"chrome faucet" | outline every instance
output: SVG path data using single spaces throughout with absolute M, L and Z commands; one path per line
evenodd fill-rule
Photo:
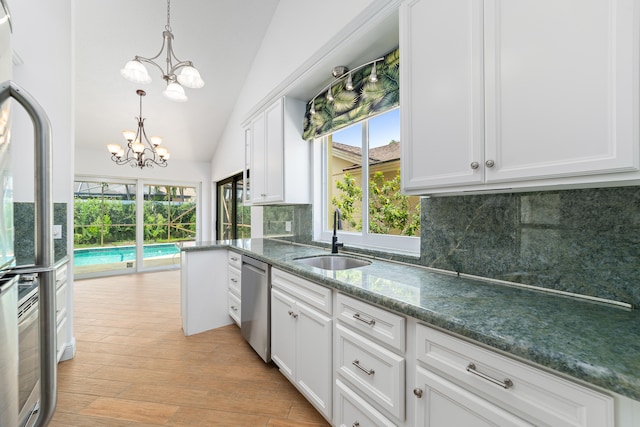
M 336 254 L 338 253 L 338 248 L 344 246 L 343 243 L 339 243 L 337 235 L 337 229 L 342 229 L 341 218 L 339 209 L 335 209 L 333 217 L 333 227 L 332 248 L 331 253 Z

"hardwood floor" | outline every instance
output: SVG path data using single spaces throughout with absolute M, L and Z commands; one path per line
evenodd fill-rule
M 163 272 L 76 281 L 74 285 L 75 297 L 75 334 L 77 341 L 77 352 L 74 359 L 58 364 L 58 406 L 50 427 L 118 427 L 171 426 L 176 427 L 199 426 L 324 426 L 329 425 L 284 377 L 273 364 L 265 364 L 241 337 L 239 328 L 234 324 L 186 338 L 181 329 L 179 292 L 179 271 Z

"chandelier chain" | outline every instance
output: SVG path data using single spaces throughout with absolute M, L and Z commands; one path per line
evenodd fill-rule
M 167 23 L 165 27 L 165 28 L 167 31 L 171 31 L 170 20 L 170 0 L 167 0 Z

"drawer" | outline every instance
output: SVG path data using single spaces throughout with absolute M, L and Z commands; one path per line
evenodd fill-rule
M 65 316 L 66 318 L 67 308 L 67 291 L 68 287 L 67 283 L 65 283 L 56 289 L 56 313 L 57 323 L 58 325 Z
M 241 271 L 234 267 L 230 265 L 228 267 L 228 289 L 234 293 L 239 297 L 241 296 Z
M 67 334 L 66 321 L 66 317 L 57 325 L 56 344 L 57 361 L 60 361 L 63 353 L 66 348 Z
M 228 305 L 227 303 L 228 309 L 228 314 L 234 321 L 240 327 L 241 317 L 241 301 L 233 292 L 228 292 Z
M 321 286 L 299 277 L 277 269 L 272 267 L 271 272 L 271 281 L 272 287 L 277 287 L 313 307 L 327 314 L 332 314 L 332 306 L 331 289 Z
M 337 294 L 337 317 L 340 321 L 376 340 L 397 350 L 404 354 L 406 338 L 406 319 L 403 317 L 379 308 L 365 302 L 350 297 L 343 294 Z
M 398 419 L 403 420 L 405 415 L 405 395 L 404 391 L 405 377 L 405 359 L 355 332 L 348 329 L 340 324 L 336 324 L 336 362 L 337 372 L 365 396 L 372 400 L 375 405 L 386 410 Z
M 64 264 L 56 269 L 55 273 L 56 277 L 56 287 L 58 287 L 62 284 L 66 283 L 67 279 L 67 264 Z
M 242 265 L 242 257 L 241 255 L 237 253 L 232 251 L 228 251 L 228 263 L 233 266 L 239 270 L 241 269 Z
M 336 380 L 335 407 L 334 413 L 335 419 L 334 421 L 336 426 L 351 426 L 370 427 L 368 426 L 393 427 L 396 425 L 361 398 L 346 385 L 339 380 Z
M 417 325 L 416 349 L 418 361 L 439 372 L 459 385 L 537 425 L 568 426 L 613 426 L 613 399 L 608 396 L 490 350 L 422 325 Z

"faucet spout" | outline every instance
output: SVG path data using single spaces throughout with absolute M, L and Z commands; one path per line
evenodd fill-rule
M 340 212 L 339 209 L 335 209 L 333 217 L 333 227 L 332 248 L 331 253 L 336 254 L 338 253 L 338 248 L 343 247 L 343 243 L 338 242 L 337 230 L 342 228 Z

